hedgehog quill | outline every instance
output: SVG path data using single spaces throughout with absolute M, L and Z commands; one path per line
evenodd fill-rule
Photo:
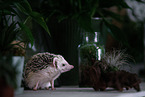
M 58 78 L 61 74 L 62 73 L 69 71 L 74 68 L 74 66 L 69 64 L 61 55 L 57 55 L 46 52 L 44 53 L 39 53 L 35 55 L 34 54 L 28 62 L 27 62 L 24 73 L 24 80 L 26 84 L 26 86 L 27 86 L 31 89 L 36 90 L 40 88 L 44 88 L 49 89 L 50 85 L 51 85 L 52 90 L 56 89 L 54 87 L 54 80 Z

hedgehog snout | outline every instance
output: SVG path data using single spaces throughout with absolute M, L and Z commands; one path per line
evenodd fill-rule
M 72 65 L 67 65 L 65 69 L 68 71 L 74 68 L 74 66 Z
M 61 72 L 65 72 L 69 71 L 75 67 L 72 65 L 67 64 L 66 66 L 61 69 Z
M 73 69 L 75 67 L 72 65 L 70 65 L 71 69 Z

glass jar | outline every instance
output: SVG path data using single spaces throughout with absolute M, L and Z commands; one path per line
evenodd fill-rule
M 104 31 L 102 30 L 105 26 L 103 28 L 102 24 L 101 19 L 97 18 L 98 19 L 94 19 L 92 20 L 94 32 L 95 33 L 91 32 L 83 32 L 82 35 L 82 42 L 78 47 L 78 53 L 79 69 L 79 86 L 82 87 L 90 87 L 91 85 L 91 83 L 89 79 L 89 73 L 87 69 L 89 68 L 87 67 L 94 65 L 94 62 L 97 60 L 101 60 L 101 56 L 105 53 L 104 44 L 104 37 L 102 33 L 104 33 Z

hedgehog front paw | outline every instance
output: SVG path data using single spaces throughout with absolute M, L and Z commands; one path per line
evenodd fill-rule
M 37 90 L 36 86 L 35 88 L 33 88 L 34 91 L 38 91 Z
M 53 87 L 52 89 L 51 87 L 51 90 L 55 90 L 57 89 Z
M 36 91 L 38 87 L 39 81 L 38 81 L 33 89 L 35 91 Z

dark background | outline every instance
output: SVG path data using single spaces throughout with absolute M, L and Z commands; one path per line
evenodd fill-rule
M 81 33 L 83 30 L 78 27 L 77 23 L 73 20 L 65 20 L 58 23 L 54 17 L 51 21 L 47 22 L 51 35 L 52 36 L 47 35 L 49 34 L 43 30 L 41 30 L 43 29 L 37 26 L 39 25 L 34 25 L 32 26 L 33 32 L 34 38 L 35 36 L 35 41 L 34 45 L 36 49 L 36 51 L 35 51 L 28 49 L 28 51 L 27 55 L 30 56 L 38 52 L 48 52 L 62 55 L 70 64 L 74 65 L 75 68 L 72 70 L 66 73 L 62 74 L 58 80 L 59 85 L 77 85 L 78 83 L 78 46 L 81 42 Z M 123 22 L 121 23 L 123 32 L 124 30 L 124 36 L 119 36 L 122 37 L 124 39 L 124 43 L 127 43 L 125 44 L 121 43 L 120 41 L 111 36 L 112 35 L 107 34 L 105 47 L 107 51 L 114 49 L 114 48 L 119 49 L 126 49 L 126 53 L 127 53 L 133 57 L 135 59 L 136 63 L 143 63 L 144 59 L 144 46 L 143 42 L 144 36 L 144 27 L 142 23 L 135 23 L 133 22 L 126 16 Z M 38 10 L 40 5 L 39 6 L 41 0 L 31 0 L 30 3 L 32 6 L 34 10 Z M 138 64 L 134 64 L 132 65 L 136 65 Z

